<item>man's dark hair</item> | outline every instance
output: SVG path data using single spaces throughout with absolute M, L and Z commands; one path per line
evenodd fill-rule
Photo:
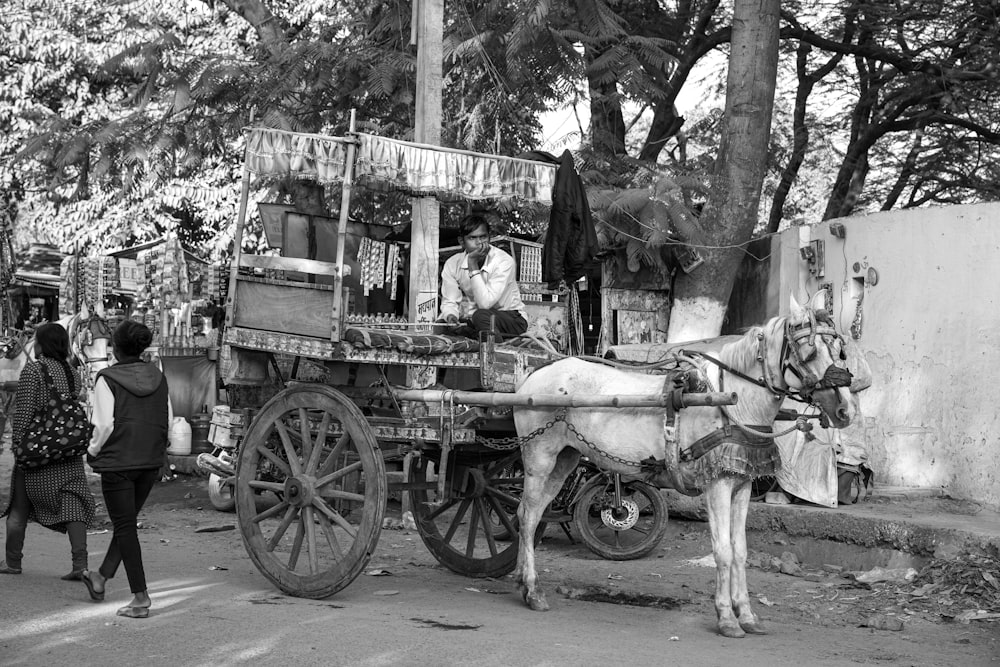
M 121 353 L 126 357 L 137 357 L 152 343 L 152 334 L 149 328 L 138 322 L 126 320 L 114 330 L 112 340 L 114 348 Z
M 473 211 L 463 217 L 459 225 L 459 235 L 464 237 L 475 231 L 480 226 L 485 224 L 487 233 L 491 233 L 491 213 L 484 211 Z

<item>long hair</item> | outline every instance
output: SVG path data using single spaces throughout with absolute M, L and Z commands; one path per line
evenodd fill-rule
M 45 323 L 35 329 L 35 340 L 39 355 L 57 360 L 66 360 L 70 354 L 69 336 L 65 328 L 58 323 Z
M 67 360 L 70 354 L 70 346 L 68 333 L 62 325 L 55 323 L 45 323 L 35 329 L 35 342 L 38 352 L 38 356 L 52 359 L 58 362 L 64 370 L 71 394 L 75 392 L 75 376 L 71 370 Z

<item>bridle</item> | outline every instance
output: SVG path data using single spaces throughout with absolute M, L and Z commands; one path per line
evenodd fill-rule
M 107 357 L 90 357 L 84 352 L 94 344 L 95 339 L 112 339 L 112 332 L 109 323 L 103 318 L 95 314 L 84 320 L 77 321 L 73 338 L 78 351 L 78 357 L 87 364 L 106 361 Z
M 818 390 L 851 385 L 852 379 L 850 371 L 835 364 L 829 365 L 821 378 L 811 371 L 807 365 L 817 354 L 817 337 L 829 346 L 838 339 L 841 343 L 840 361 L 846 360 L 843 339 L 836 330 L 828 313 L 824 310 L 808 310 L 808 321 L 794 325 L 786 319 L 783 329 L 783 336 L 779 362 L 782 378 L 786 372 L 790 372 L 800 380 L 802 386 L 797 389 L 778 386 L 769 369 L 767 357 L 768 351 L 767 337 L 763 331 L 757 332 L 758 350 L 756 358 L 761 370 L 761 377 L 754 378 L 703 352 L 691 350 L 679 350 L 678 355 L 701 358 L 714 364 L 724 371 L 758 386 L 766 388 L 777 398 L 788 397 L 798 401 L 811 404 L 813 393 Z M 720 374 L 719 391 L 723 391 L 723 376 Z
M 852 375 L 848 369 L 832 363 L 826 369 L 822 378 L 818 377 L 806 364 L 817 355 L 817 337 L 827 345 L 828 349 L 835 342 L 840 341 L 840 361 L 846 361 L 845 342 L 835 328 L 831 318 L 826 310 L 807 310 L 808 321 L 794 325 L 786 319 L 780 366 L 783 374 L 787 371 L 798 377 L 803 386 L 795 393 L 810 402 L 813 392 L 824 389 L 831 389 L 851 385 Z

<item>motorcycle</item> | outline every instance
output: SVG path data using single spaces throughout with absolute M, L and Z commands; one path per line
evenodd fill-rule
M 208 475 L 207 489 L 211 504 L 217 511 L 230 512 L 235 511 L 235 502 L 234 489 L 238 446 L 242 438 L 242 418 L 235 413 L 229 416 L 229 437 L 215 438 L 213 452 L 199 454 L 196 460 L 196 466 Z
M 572 543 L 576 543 L 570 528 L 571 523 L 585 545 L 594 553 L 608 560 L 630 560 L 640 558 L 651 552 L 660 543 L 667 529 L 669 517 L 668 506 L 661 490 L 641 480 L 623 480 L 619 473 L 603 471 L 585 456 L 569 476 L 543 516 L 543 521 L 558 524 Z M 519 493 L 523 482 L 523 471 L 518 464 L 512 464 L 509 476 L 512 481 L 511 492 Z M 509 534 L 496 518 L 493 522 L 495 539 L 509 539 Z

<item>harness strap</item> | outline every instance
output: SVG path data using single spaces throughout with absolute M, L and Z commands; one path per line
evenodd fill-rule
M 680 458 L 682 462 L 695 461 L 725 442 L 731 443 L 746 447 L 758 448 L 771 446 L 774 442 L 773 436 L 756 435 L 734 427 L 730 424 L 726 424 L 696 441 L 686 450 L 681 451 Z M 756 431 L 767 433 L 772 433 L 771 425 L 764 426 L 751 426 Z

